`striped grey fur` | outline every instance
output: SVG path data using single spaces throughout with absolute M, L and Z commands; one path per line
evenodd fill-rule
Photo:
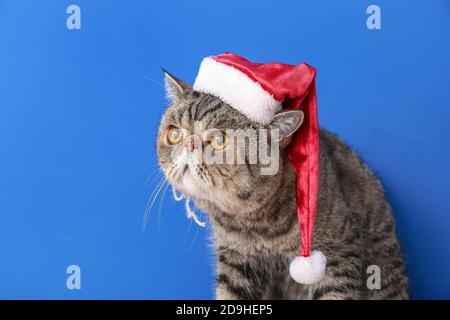
M 328 258 L 326 277 L 317 284 L 308 287 L 295 283 L 289 276 L 289 264 L 298 252 L 300 235 L 296 213 L 295 186 L 295 174 L 287 159 L 286 150 L 281 150 L 278 173 L 271 176 L 260 176 L 257 164 L 226 164 L 216 165 L 197 164 L 198 192 L 186 189 L 183 184 L 184 176 L 174 177 L 171 171 L 173 164 L 173 146 L 166 143 L 169 126 L 177 126 L 191 132 L 195 121 L 201 121 L 207 128 L 234 129 L 259 128 L 259 124 L 252 122 L 218 98 L 193 91 L 191 87 L 168 74 L 168 88 L 175 97 L 162 119 L 158 138 L 157 151 L 161 167 L 172 185 L 192 198 L 197 206 L 208 214 L 212 223 L 216 255 L 217 288 L 216 293 L 219 299 L 409 299 L 409 285 L 389 203 L 385 199 L 384 191 L 379 181 L 362 160 L 339 138 L 324 130 L 320 129 L 320 175 L 318 204 L 313 244 L 313 248 L 320 248 Z M 381 289 L 367 289 L 367 268 L 370 264 L 381 267 Z

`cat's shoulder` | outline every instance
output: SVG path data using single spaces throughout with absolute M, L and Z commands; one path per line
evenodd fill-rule
M 324 148 L 329 149 L 336 151 L 349 152 L 353 152 L 351 148 L 347 142 L 336 133 L 334 133 L 326 129 L 320 127 L 319 132 L 319 142 L 320 146 Z
M 321 159 L 327 159 L 327 161 L 331 161 L 337 164 L 341 169 L 346 168 L 346 169 L 350 168 L 354 169 L 359 168 L 363 169 L 365 172 L 369 170 L 365 162 L 362 158 L 349 143 L 342 138 L 337 134 L 331 132 L 324 128 L 320 128 L 319 135 L 320 155 Z

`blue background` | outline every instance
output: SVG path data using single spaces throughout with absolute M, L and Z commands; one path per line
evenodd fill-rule
M 213 252 L 205 230 L 189 225 L 181 204 L 174 202 L 168 191 L 158 220 L 158 209 L 153 210 L 146 232 L 142 232 L 142 219 L 147 201 L 159 178 L 158 173 L 148 178 L 156 169 L 155 138 L 160 117 L 166 105 L 160 65 L 191 83 L 203 56 L 231 51 L 255 61 L 307 62 L 319 69 L 317 82 L 321 125 L 339 134 L 353 146 L 377 173 L 386 187 L 395 212 L 399 234 L 405 253 L 414 298 L 450 298 L 450 203 L 449 198 L 450 118 L 450 3 L 446 1 L 237 1 L 118 1 L 35 1 L 1 0 L 0 9 L 0 298 L 146 298 L 214 298 Z M 80 265 L 82 290 L 66 290 L 66 267 L 71 264 Z M 71 3 L 81 6 L 82 30 L 67 30 L 66 9 Z M 368 4 L 378 4 L 382 11 L 382 30 L 368 30 L 366 26 Z

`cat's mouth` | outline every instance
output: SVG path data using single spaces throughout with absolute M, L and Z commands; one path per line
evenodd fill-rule
M 203 186 L 202 181 L 192 173 L 190 168 L 188 164 L 185 164 L 183 168 L 179 171 L 181 172 L 178 182 L 180 185 L 180 190 L 184 193 L 190 196 L 200 198 L 204 198 L 205 190 L 205 186 Z
M 195 198 L 199 199 L 208 200 L 210 194 L 213 192 L 208 184 L 198 173 L 198 164 L 187 161 L 180 163 L 181 161 L 171 170 L 168 170 L 167 178 L 173 186 L 175 188 L 186 195 Z

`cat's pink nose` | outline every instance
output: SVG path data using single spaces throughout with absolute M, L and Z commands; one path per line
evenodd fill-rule
M 198 144 L 198 141 L 194 141 L 197 139 L 193 135 L 189 137 L 187 143 L 186 141 L 185 147 L 186 147 L 188 151 L 192 152 L 193 150 L 197 148 Z
M 186 144 L 188 151 L 193 151 L 195 148 L 195 143 L 191 142 Z

